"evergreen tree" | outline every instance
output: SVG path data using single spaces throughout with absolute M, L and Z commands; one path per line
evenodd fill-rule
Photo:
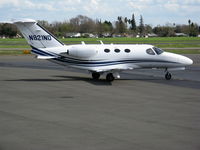
M 191 20 L 189 18 L 188 23 L 190 27 L 191 24 Z
M 136 23 L 134 14 L 133 13 L 132 18 L 133 19 L 129 20 L 131 25 L 131 30 L 136 31 Z

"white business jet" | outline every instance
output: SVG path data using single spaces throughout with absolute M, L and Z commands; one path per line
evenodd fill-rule
M 53 35 L 41 26 L 34 20 L 30 19 L 24 19 L 20 20 L 13 20 L 12 23 L 16 25 L 32 48 L 31 52 L 37 55 L 37 59 L 46 59 L 53 62 L 70 67 L 89 71 L 92 75 L 93 79 L 98 80 L 102 74 L 106 74 L 106 80 L 110 82 L 116 78 L 120 78 L 119 73 L 125 70 L 139 69 L 144 68 L 153 68 L 164 69 L 166 73 L 165 76 L 166 80 L 170 80 L 172 76 L 168 71 L 175 70 L 184 70 L 186 66 L 193 64 L 193 61 L 187 57 L 163 51 L 162 49 L 149 45 L 139 44 L 141 45 L 133 45 L 119 44 L 121 45 L 109 44 L 111 45 L 100 43 L 102 44 L 93 44 L 87 45 L 83 42 L 78 45 L 66 45 L 61 42 Z

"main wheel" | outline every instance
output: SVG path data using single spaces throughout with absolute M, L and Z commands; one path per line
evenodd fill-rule
M 168 71 L 165 75 L 165 79 L 168 80 L 170 80 L 172 76 Z
M 114 77 L 112 73 L 108 73 L 106 77 L 106 80 L 110 82 L 114 81 L 115 78 Z
M 98 80 L 100 78 L 100 74 L 95 72 L 93 73 L 92 74 L 92 78 L 96 80 Z

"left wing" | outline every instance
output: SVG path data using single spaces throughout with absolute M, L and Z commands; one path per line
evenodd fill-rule
M 98 73 L 103 72 L 119 72 L 125 70 L 131 70 L 135 68 L 139 68 L 139 66 L 132 66 L 125 64 L 121 64 L 119 65 L 106 66 L 98 67 L 94 68 L 89 71 L 94 72 L 100 72 Z
M 39 55 L 38 54 L 37 59 L 52 59 L 57 57 L 51 56 L 45 56 Z

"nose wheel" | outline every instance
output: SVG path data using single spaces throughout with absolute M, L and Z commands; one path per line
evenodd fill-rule
M 170 80 L 172 76 L 168 71 L 165 75 L 165 79 L 168 80 Z

